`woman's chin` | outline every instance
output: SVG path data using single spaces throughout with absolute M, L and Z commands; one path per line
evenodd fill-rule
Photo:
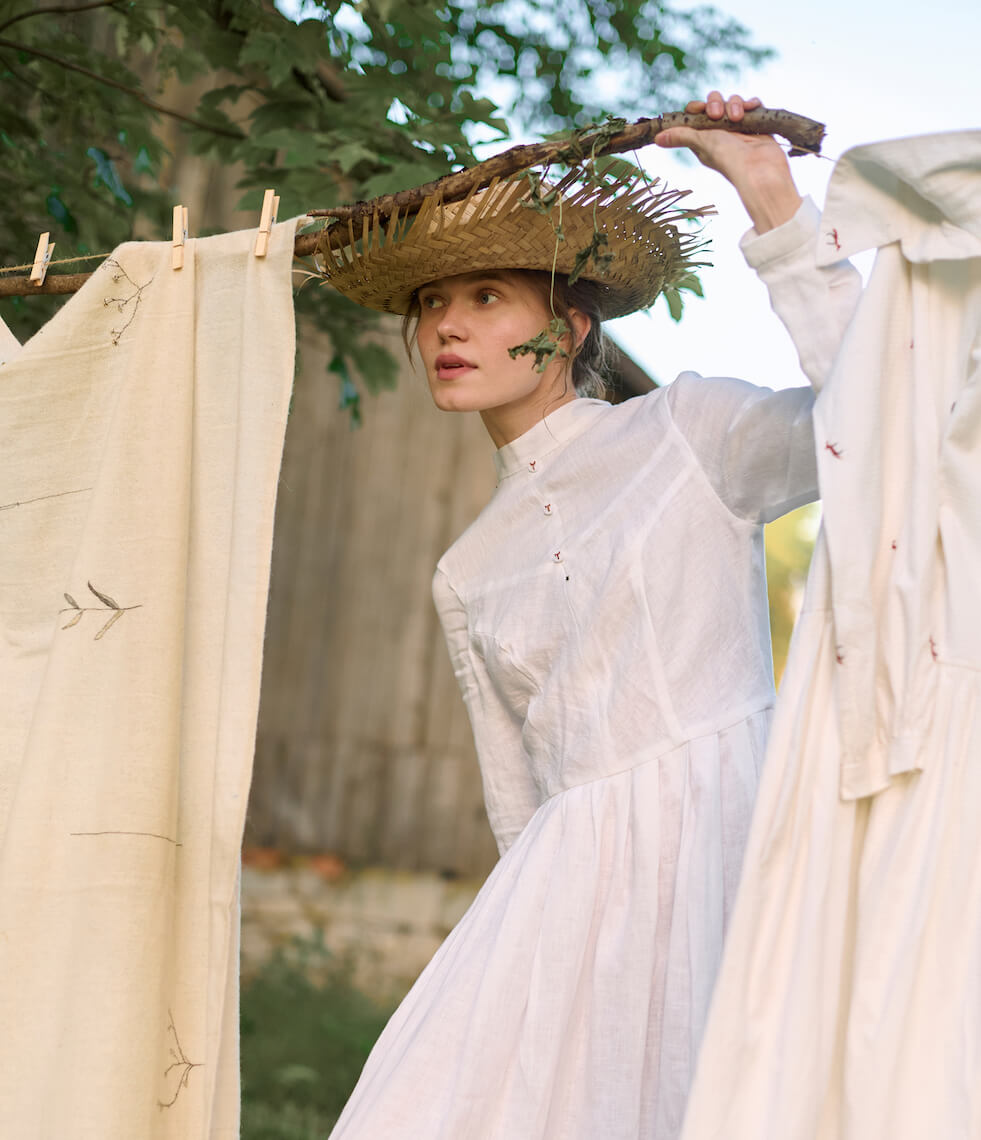
M 433 402 L 439 410 L 449 412 L 479 412 L 495 405 L 496 401 L 485 393 L 483 394 L 458 382 L 444 382 L 438 381 L 430 386 Z
M 488 386 L 462 381 L 430 381 L 430 392 L 438 410 L 450 412 L 484 412 L 515 405 L 534 397 L 541 384 L 540 379 L 536 374 L 531 382 L 504 387 L 488 388 Z

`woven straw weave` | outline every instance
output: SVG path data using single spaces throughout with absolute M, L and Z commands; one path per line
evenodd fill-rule
M 604 320 L 650 306 L 666 285 L 678 283 L 697 263 L 691 257 L 704 244 L 678 230 L 678 222 L 711 212 L 710 208 L 682 209 L 676 203 L 689 192 L 657 190 L 645 180 L 576 186 L 574 173 L 558 184 L 559 198 L 547 215 L 532 207 L 532 186 L 526 177 L 492 181 L 486 189 L 473 191 L 464 201 L 444 204 L 437 194 L 425 199 L 415 216 L 394 214 L 387 220 L 365 217 L 358 235 L 353 223 L 324 230 L 317 248 L 324 261 L 323 277 L 359 305 L 405 315 L 418 288 L 437 279 L 483 270 L 528 269 L 572 273 L 577 253 L 590 247 L 596 232 L 606 234 L 611 263 L 600 266 L 590 259 L 580 277 L 603 285 L 602 313 Z

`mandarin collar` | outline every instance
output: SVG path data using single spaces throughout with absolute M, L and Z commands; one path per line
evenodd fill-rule
M 494 461 L 499 482 L 519 472 L 534 473 L 541 470 L 543 461 L 549 456 L 560 450 L 589 427 L 610 405 L 607 401 L 591 398 L 577 397 L 552 412 L 520 436 L 495 452 Z

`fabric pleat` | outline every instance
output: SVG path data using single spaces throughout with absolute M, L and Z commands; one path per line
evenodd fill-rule
M 763 710 L 744 721 L 617 774 L 568 789 L 545 802 L 502 860 L 388 1025 L 333 1135 L 337 1140 L 354 1135 L 507 1138 L 536 1135 L 559 1140 L 669 1138 L 679 1126 L 749 825 L 770 713 Z M 587 1073 L 603 1073 L 602 1081 L 583 1080 Z

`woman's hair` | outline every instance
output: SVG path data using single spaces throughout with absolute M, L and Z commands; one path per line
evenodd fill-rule
M 573 328 L 570 310 L 577 309 L 589 320 L 589 329 L 581 343 L 571 351 L 571 375 L 578 396 L 604 398 L 607 394 L 607 373 L 609 366 L 609 347 L 601 326 L 601 309 L 602 287 L 591 281 L 580 279 L 570 285 L 566 275 L 537 270 L 518 270 L 506 271 L 527 282 L 540 298 L 545 309 L 564 322 L 570 333 Z M 418 299 L 414 296 L 409 309 L 402 322 L 402 336 L 407 352 L 412 352 L 420 310 Z

